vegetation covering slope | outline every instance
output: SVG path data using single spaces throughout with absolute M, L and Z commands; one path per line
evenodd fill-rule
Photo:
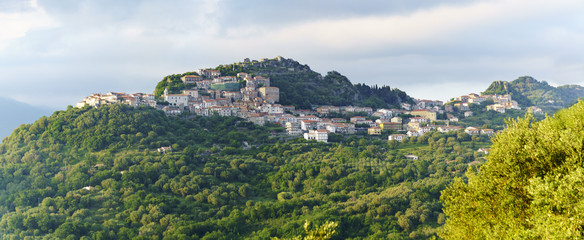
M 328 72 L 325 76 L 313 71 L 309 67 L 291 59 L 278 58 L 266 60 L 259 62 L 244 62 L 218 66 L 215 70 L 220 70 L 223 76 L 235 76 L 240 72 L 245 72 L 257 76 L 269 77 L 271 81 L 271 86 L 280 88 L 280 103 L 284 105 L 293 105 L 300 108 L 307 109 L 315 105 L 333 105 L 337 106 L 352 105 L 368 106 L 377 108 L 396 107 L 403 102 L 411 103 L 413 99 L 404 92 L 396 88 L 392 89 L 388 86 L 373 87 L 362 84 L 353 85 L 346 77 L 335 71 Z M 194 73 L 189 73 L 170 75 L 165 77 L 158 83 L 154 93 L 159 97 L 168 86 L 170 93 L 177 93 L 189 87 L 181 82 L 180 77 Z
M 549 112 L 568 107 L 576 103 L 580 98 L 584 97 L 584 87 L 576 85 L 565 85 L 557 87 L 553 87 L 544 81 L 540 82 L 533 78 L 528 76 L 524 76 L 510 82 L 502 81 L 496 81 L 491 84 L 483 94 L 510 94 L 522 107 L 537 106 Z
M 570 108 L 559 112 L 553 117 L 537 122 L 530 116 L 510 122 L 508 129 L 494 139 L 492 149 L 487 161 L 478 172 L 467 172 L 468 182 L 458 179 L 443 192 L 442 198 L 445 203 L 445 213 L 449 216 L 441 236 L 447 239 L 582 239 L 584 228 L 584 171 L 583 167 L 584 119 L 584 102 L 580 102 Z
M 486 137 L 469 136 L 463 132 L 443 133 L 435 132 L 412 138 L 405 143 L 389 142 L 365 136 L 352 136 L 335 143 L 326 144 L 296 140 L 285 143 L 270 137 L 270 129 L 253 125 L 240 119 L 215 117 L 185 119 L 165 116 L 162 112 L 149 108 L 134 108 L 123 105 L 111 105 L 98 108 L 69 109 L 20 127 L 0 146 L 0 235 L 8 239 L 42 238 L 49 239 L 268 239 L 272 237 L 291 237 L 304 234 L 303 225 L 307 220 L 317 225 L 336 227 L 333 239 L 431 238 L 445 219 L 438 196 L 454 176 L 462 176 L 469 163 L 481 162 L 481 156 L 473 149 L 490 145 Z M 173 146 L 173 153 L 160 154 L 155 149 L 164 146 Z M 404 154 L 416 154 L 420 160 L 406 160 Z

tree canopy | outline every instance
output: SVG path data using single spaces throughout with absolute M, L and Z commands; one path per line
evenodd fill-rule
M 584 102 L 580 102 L 570 108 L 559 112 L 554 116 L 538 122 L 530 115 L 508 122 L 508 129 L 494 138 L 492 148 L 486 163 L 477 170 L 467 172 L 467 183 L 458 177 L 442 194 L 441 198 L 444 202 L 445 212 L 448 218 L 440 236 L 446 239 L 577 239 L 583 237 L 584 216 L 584 160 Z
M 374 136 L 358 135 L 339 137 L 337 142 L 327 144 L 270 135 L 269 126 L 257 126 L 242 119 L 230 117 L 167 117 L 163 112 L 147 107 L 134 108 L 126 105 L 110 105 L 97 108 L 71 108 L 21 126 L 0 145 L 0 237 L 8 239 L 252 239 L 329 237 L 333 239 L 425 239 L 436 236 L 436 229 L 445 221 L 439 194 L 451 181 L 453 176 L 462 176 L 468 165 L 482 161 L 482 156 L 475 149 L 489 145 L 488 139 L 471 137 L 462 131 L 445 133 L 435 131 L 403 142 L 391 144 Z M 157 148 L 172 146 L 172 152 L 158 153 Z M 404 158 L 408 154 L 415 154 L 420 158 L 414 161 Z

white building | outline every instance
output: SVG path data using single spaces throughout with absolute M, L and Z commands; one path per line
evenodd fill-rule
M 317 127 L 318 121 L 312 120 L 302 120 L 300 121 L 301 125 L 301 129 L 305 131 L 311 130 L 316 128 Z
M 398 116 L 391 118 L 391 119 L 390 121 L 395 123 L 399 123 L 401 124 L 403 120 L 401 117 L 397 117 Z
M 284 112 L 284 111 L 283 107 L 279 104 L 265 104 L 261 106 L 260 109 L 261 112 L 265 112 L 269 114 L 283 114 Z
M 479 133 L 479 129 L 474 127 L 468 127 L 464 130 L 467 134 L 472 135 L 478 135 Z
M 496 111 L 501 113 L 505 113 L 506 110 L 504 105 L 500 104 L 492 104 L 494 105 L 489 105 L 487 106 L 487 110 L 491 110 Z
M 393 134 L 388 137 L 388 141 L 395 140 L 399 142 L 403 142 L 402 141 L 407 139 L 408 137 L 407 135 L 403 134 Z
M 217 106 L 209 108 L 209 113 L 212 114 L 217 114 L 217 115 L 226 117 L 228 116 L 232 116 L 232 111 L 230 107 L 224 106 Z
M 421 134 L 417 131 L 408 131 L 407 134 L 408 137 L 412 137 L 421 136 Z
M 197 90 L 183 90 L 183 94 L 189 95 L 192 98 L 190 99 L 195 99 L 199 98 L 200 94 L 199 96 L 199 91 Z
M 308 133 L 304 133 L 304 138 L 307 140 L 315 140 L 318 142 L 328 142 L 328 133 L 330 133 L 326 130 L 309 130 L 309 132 Z
M 302 130 L 300 128 L 300 123 L 298 122 L 286 122 L 285 127 L 286 125 L 286 130 L 288 135 L 300 135 L 302 134 Z
M 410 119 L 411 122 L 424 123 L 430 122 L 429 121 L 429 119 L 424 117 L 414 117 Z
M 189 95 L 185 94 L 168 94 L 164 96 L 164 100 L 168 102 L 170 105 L 175 106 L 181 106 L 183 107 L 188 105 Z
M 379 109 L 374 113 L 371 115 L 377 117 L 382 118 L 391 118 L 393 115 L 393 111 L 389 109 Z
M 462 129 L 462 127 L 458 126 L 440 126 L 437 128 L 439 132 L 446 133 L 452 131 L 456 131 Z

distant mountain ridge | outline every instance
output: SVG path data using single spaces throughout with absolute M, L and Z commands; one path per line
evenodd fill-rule
M 13 131 L 17 127 L 22 124 L 28 123 L 32 123 L 40 117 L 44 115 L 51 115 L 51 110 L 39 107 L 32 106 L 25 103 L 19 102 L 11 99 L 5 98 L 0 98 L 0 111 L 4 112 L 4 117 L 0 117 L 0 141 L 1 143 L 3 138 L 9 136 Z
M 543 109 L 547 112 L 554 111 L 562 108 L 566 108 L 576 103 L 580 98 L 584 98 L 584 87 L 577 85 L 564 85 L 556 87 L 550 85 L 544 81 L 539 81 L 529 76 L 524 76 L 510 82 L 504 81 L 494 81 L 482 94 L 510 94 L 514 100 L 518 102 L 522 107 L 537 106 Z
M 412 103 L 413 99 L 403 91 L 389 86 L 369 86 L 362 84 L 352 84 L 348 78 L 335 71 L 330 71 L 324 76 L 310 69 L 310 67 L 294 60 L 278 57 L 273 59 L 263 59 L 259 61 L 246 59 L 242 62 L 217 66 L 213 69 L 220 71 L 222 76 L 235 76 L 241 72 L 270 78 L 271 86 L 280 88 L 280 103 L 284 105 L 293 105 L 299 108 L 310 108 L 315 105 L 333 105 L 337 106 L 348 105 L 357 105 L 378 108 L 397 107 L 402 103 Z M 157 84 L 154 94 L 160 96 L 166 87 L 172 92 L 177 93 L 186 88 L 180 79 L 180 77 L 194 73 L 189 72 L 181 74 L 169 75 Z

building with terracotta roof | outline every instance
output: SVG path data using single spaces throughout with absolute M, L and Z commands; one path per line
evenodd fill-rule
M 456 131 L 462 129 L 462 127 L 460 126 L 440 126 L 436 129 L 440 132 L 444 133 L 452 131 Z
M 203 80 L 203 77 L 196 75 L 186 75 L 182 77 L 181 76 L 181 81 L 182 80 L 184 84 L 194 84 L 199 81 Z
M 493 129 L 481 129 L 480 134 L 481 134 L 489 136 L 493 136 L 494 134 L 495 133 Z
M 305 131 L 316 129 L 318 122 L 319 121 L 311 120 L 302 120 L 300 121 L 301 125 L 301 129 Z
M 472 135 L 478 135 L 479 133 L 479 129 L 475 127 L 468 127 L 464 130 L 467 134 Z

